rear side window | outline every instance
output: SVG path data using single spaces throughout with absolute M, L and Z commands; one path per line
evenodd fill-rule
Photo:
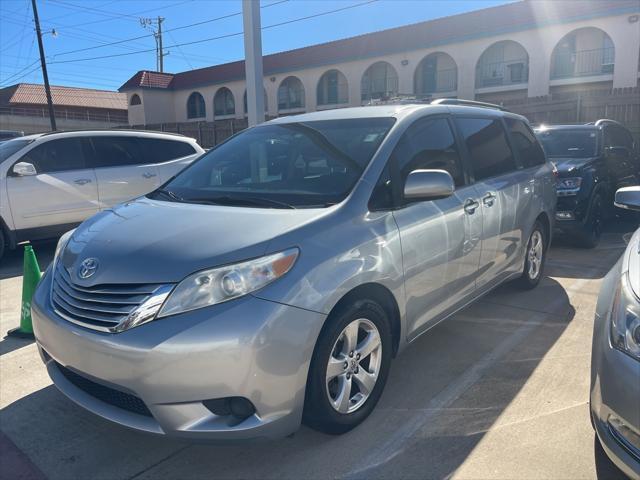
M 138 138 L 125 136 L 120 137 L 114 136 L 100 136 L 91 138 L 95 153 L 95 157 L 92 162 L 95 168 L 145 164 L 145 158 Z
M 518 153 L 523 164 L 524 168 L 534 167 L 545 163 L 545 156 L 541 146 L 531 130 L 525 122 L 515 119 L 506 117 L 505 120 L 513 141 L 514 147 Z
M 197 152 L 192 145 L 186 142 L 173 140 L 150 138 L 141 138 L 139 139 L 148 157 L 148 163 L 160 163 L 165 162 L 195 154 Z
M 395 149 L 393 154 L 397 162 L 402 186 L 410 172 L 419 169 L 441 169 L 450 173 L 454 180 L 456 186 L 464 185 L 464 177 L 460 157 L 455 140 L 447 119 L 443 118 L 424 118 L 417 121 L 407 129 Z
M 499 119 L 481 118 L 456 118 L 456 123 L 465 141 L 470 157 L 476 181 L 508 173 L 514 171 L 517 167 L 502 124 Z
M 82 138 L 67 138 L 49 141 L 38 146 L 27 153 L 20 161 L 25 162 L 32 163 L 35 167 L 38 174 L 59 172 L 71 170 L 75 170 L 87 168 Z

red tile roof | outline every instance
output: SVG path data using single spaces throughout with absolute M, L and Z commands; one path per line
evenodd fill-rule
M 539 1 L 523 0 L 517 2 L 376 32 L 264 56 L 263 67 L 265 75 L 298 69 L 331 64 L 458 42 L 505 33 L 530 29 L 541 26 L 621 13 L 640 11 L 640 2 L 636 0 L 556 0 Z M 221 83 L 245 78 L 244 60 L 174 74 L 140 71 L 120 87 L 120 91 L 149 86 L 158 88 L 185 89 L 207 84 Z M 142 82 L 150 77 L 155 79 L 148 86 Z M 161 80 L 155 80 L 156 76 L 162 76 Z
M 127 111 L 127 101 L 126 94 L 112 91 L 58 86 L 51 86 L 52 95 L 54 106 L 80 107 L 87 108 L 95 108 Z M 20 83 L 0 90 L 0 98 L 3 105 L 9 106 L 17 104 L 46 105 L 47 104 L 44 86 L 41 84 L 34 84 Z

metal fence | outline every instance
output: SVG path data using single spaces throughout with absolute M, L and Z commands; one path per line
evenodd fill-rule
M 101 112 L 73 110 L 58 108 L 54 108 L 54 114 L 57 119 L 94 121 L 101 122 L 126 124 L 128 121 L 128 115 L 126 112 L 122 113 L 111 112 L 109 111 Z M 0 107 L 0 114 L 22 116 L 44 118 L 49 118 L 48 107 Z
M 636 140 L 640 142 L 640 87 L 606 90 L 594 90 L 577 93 L 557 94 L 547 96 L 513 100 L 503 102 L 503 106 L 528 118 L 532 124 L 576 124 L 592 122 L 604 118 L 616 120 L 620 122 L 630 130 Z
M 615 51 L 612 46 L 607 48 L 603 48 L 570 52 L 555 53 L 552 57 L 551 62 L 551 79 L 557 79 L 608 74 L 612 74 L 614 69 L 614 59 Z
M 528 58 L 505 61 L 480 63 L 476 69 L 476 87 L 478 88 L 499 86 L 526 83 L 528 81 L 529 67 Z

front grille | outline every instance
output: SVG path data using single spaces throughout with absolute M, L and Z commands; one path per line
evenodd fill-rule
M 65 378 L 78 388 L 93 397 L 103 402 L 124 410 L 140 415 L 148 417 L 152 417 L 151 413 L 143 401 L 137 396 L 114 389 L 92 381 L 56 363 L 56 365 Z
M 66 319 L 90 328 L 105 331 L 110 331 L 124 320 L 164 285 L 156 284 L 108 284 L 91 287 L 81 287 L 74 284 L 67 269 L 58 263 L 55 270 L 52 289 L 52 303 L 57 312 Z

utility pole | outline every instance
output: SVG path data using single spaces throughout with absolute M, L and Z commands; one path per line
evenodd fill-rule
M 162 23 L 164 20 L 164 18 L 159 16 L 157 18 L 158 29 L 157 34 L 158 43 L 159 47 L 158 50 L 159 68 L 159 72 L 164 72 L 163 63 L 164 53 L 163 48 L 162 27 Z
M 57 130 L 53 103 L 46 65 L 45 56 L 39 19 L 37 9 L 36 0 L 31 0 L 34 19 L 41 63 L 42 72 L 50 120 L 51 130 L 56 131 Z
M 245 59 L 245 72 L 247 88 L 247 100 L 248 122 L 249 128 L 265 121 L 264 109 L 263 76 L 263 66 L 261 36 L 260 1 L 250 0 L 243 0 L 243 17 L 244 37 Z
M 148 18 L 139 18 L 140 23 L 143 28 L 151 27 L 156 43 L 156 70 L 160 72 L 164 72 L 164 56 L 168 56 L 170 52 L 164 52 L 163 46 L 162 29 L 162 23 L 166 18 L 158 16 L 156 19 Z M 153 29 L 153 25 L 157 25 L 157 30 Z

